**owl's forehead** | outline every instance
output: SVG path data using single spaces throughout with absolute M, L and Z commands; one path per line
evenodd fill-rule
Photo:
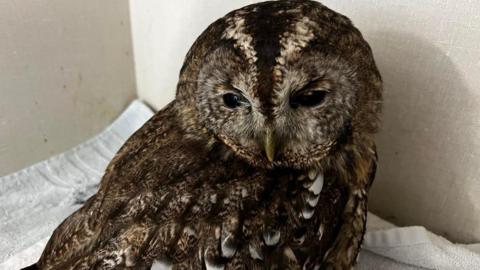
M 238 10 L 225 17 L 225 28 L 222 34 L 222 39 L 229 40 L 232 45 L 248 63 L 249 68 L 248 72 L 255 81 L 255 88 L 250 90 L 252 95 L 259 100 L 264 110 L 271 111 L 275 104 L 275 99 L 282 94 L 278 86 L 282 84 L 285 74 L 285 63 L 297 61 L 303 51 L 308 48 L 315 36 L 314 31 L 318 25 L 308 16 L 299 5 L 286 6 L 281 4 L 276 5 L 271 3 L 267 5 L 257 5 Z

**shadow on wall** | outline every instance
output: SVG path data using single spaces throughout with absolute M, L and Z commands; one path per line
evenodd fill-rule
M 480 240 L 480 216 L 478 172 L 475 156 L 480 157 L 480 152 L 475 141 L 475 128 L 478 109 L 462 77 L 449 57 L 441 50 L 425 40 L 406 33 L 392 32 L 376 32 L 369 35 L 369 41 L 373 46 L 377 62 L 385 83 L 383 125 L 382 130 L 378 137 L 379 167 L 376 181 L 372 189 L 370 206 L 372 211 L 399 225 L 423 225 L 433 231 L 454 241 L 469 242 Z

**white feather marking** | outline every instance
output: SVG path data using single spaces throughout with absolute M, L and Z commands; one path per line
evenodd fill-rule
M 263 235 L 265 243 L 268 246 L 273 246 L 277 244 L 278 244 L 281 235 L 280 231 L 273 231 L 275 232 L 264 233 Z
M 365 189 L 356 189 L 352 191 L 352 194 L 358 197 L 359 198 L 364 198 L 362 197 L 366 196 L 367 193 Z
M 313 208 L 309 208 L 307 207 L 302 210 L 302 215 L 304 219 L 309 219 L 313 216 L 314 212 L 314 209 Z
M 190 200 L 191 199 L 191 195 L 184 195 L 180 197 L 180 201 L 183 203 L 188 203 Z
M 196 234 L 195 232 L 191 227 L 187 226 L 184 228 L 184 232 L 188 235 L 191 236 L 195 236 Z
M 198 248 L 198 255 L 197 253 L 198 257 L 198 258 L 200 261 L 203 260 L 202 253 L 202 249 L 200 248 Z
M 125 264 L 127 267 L 131 267 L 135 266 L 135 255 L 132 251 L 132 247 L 130 245 L 124 252 Z
M 172 268 L 172 264 L 170 262 L 163 260 L 155 260 L 152 265 L 151 268 L 151 270 L 171 270 Z
M 302 270 L 307 270 L 307 264 L 308 266 L 310 262 L 310 258 L 309 256 L 303 265 Z
M 242 198 L 246 198 L 248 196 L 248 192 L 246 188 L 242 188 L 241 194 L 242 196 Z
M 317 232 L 318 237 L 320 242 L 321 238 L 322 239 L 324 231 L 324 224 L 320 224 L 319 228 Z
M 307 202 L 311 207 L 315 207 L 317 204 L 319 200 L 319 196 L 318 195 L 316 196 L 310 197 L 312 196 L 307 197 L 306 202 L 307 200 Z
M 263 255 L 254 247 L 250 244 L 249 246 L 249 250 L 250 256 L 254 259 L 263 260 Z
M 216 265 L 212 264 L 206 260 L 205 263 L 206 269 L 209 270 L 222 270 L 224 269 L 224 265 Z
M 292 261 L 297 261 L 297 259 L 294 253 L 291 248 L 287 246 L 288 247 L 284 248 L 284 255 Z
M 242 52 L 249 64 L 248 71 L 249 74 L 252 74 L 252 79 L 251 77 L 252 84 L 256 84 L 258 71 L 255 63 L 258 59 L 257 54 L 254 47 L 253 36 L 247 33 L 245 23 L 245 17 L 246 13 L 241 11 L 237 11 L 234 15 L 226 20 L 228 25 L 222 35 L 222 39 L 233 40 L 234 42 L 234 47 L 238 49 Z M 247 90 L 248 94 L 253 97 L 256 94 L 252 91 Z
M 207 270 L 222 270 L 224 269 L 224 265 L 216 265 L 208 261 L 206 254 L 208 253 L 208 249 L 210 248 L 207 248 L 204 253 L 204 255 L 205 261 L 204 259 L 205 265 Z
M 229 25 L 225 30 L 223 34 L 223 39 L 232 39 L 236 41 L 235 46 L 239 48 L 244 54 L 247 60 L 251 63 L 257 62 L 256 52 L 253 46 L 253 37 L 245 32 L 245 18 L 236 15 L 232 18 L 229 18 L 228 21 Z
M 293 31 L 286 31 L 280 35 L 280 44 L 281 48 L 280 55 L 276 57 L 276 64 L 274 68 L 273 73 L 279 85 L 276 86 L 275 97 L 275 103 L 278 104 L 290 94 L 291 84 L 285 82 L 284 80 L 291 76 L 285 76 L 286 68 L 289 62 L 296 62 L 301 55 L 300 52 L 306 47 L 307 47 L 310 41 L 314 39 L 314 30 L 316 26 L 316 23 L 312 21 L 306 16 L 293 23 Z
M 222 240 L 221 246 L 222 256 L 228 258 L 232 258 L 236 251 L 236 247 L 227 246 L 227 242 L 232 236 L 232 234 L 229 234 L 229 235 L 225 237 L 226 238 Z
M 309 169 L 308 176 L 311 180 L 314 180 L 318 174 L 318 172 L 316 170 L 312 169 L 310 171 Z
M 319 173 L 316 178 L 313 184 L 310 186 L 309 191 L 313 192 L 315 195 L 319 195 L 323 187 L 324 182 L 324 178 L 323 173 Z

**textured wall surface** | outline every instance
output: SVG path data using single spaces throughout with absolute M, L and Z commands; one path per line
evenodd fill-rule
M 65 150 L 83 141 L 97 133 L 111 122 L 135 95 L 135 86 L 128 6 L 127 0 L 76 0 L 72 1 L 46 0 L 25 1 L 3 0 L 0 5 L 0 175 L 4 175 Z
M 373 211 L 400 225 L 421 224 L 454 240 L 467 242 L 480 240 L 480 48 L 480 2 L 468 0 L 383 1 L 377 0 L 324 0 L 326 5 L 349 16 L 361 30 L 372 46 L 385 82 L 385 104 L 382 133 L 378 136 L 380 160 L 377 180 L 372 191 L 371 206 Z M 137 1 L 131 0 L 131 8 L 138 89 L 139 95 L 157 108 L 161 107 L 173 98 L 179 70 L 185 54 L 194 40 L 208 24 L 232 9 L 257 1 L 234 0 L 230 1 L 217 0 L 201 1 L 194 0 L 162 1 L 147 0 Z

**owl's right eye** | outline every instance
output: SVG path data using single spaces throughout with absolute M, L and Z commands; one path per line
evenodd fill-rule
M 308 107 L 314 107 L 322 103 L 326 95 L 327 91 L 317 90 L 312 90 L 310 91 L 303 91 L 297 94 L 293 95 L 290 99 L 290 106 L 295 109 L 299 107 L 299 106 Z
M 223 99 L 225 106 L 232 109 L 240 106 L 245 102 L 245 98 L 242 96 L 237 94 L 231 93 L 227 93 L 223 95 Z

